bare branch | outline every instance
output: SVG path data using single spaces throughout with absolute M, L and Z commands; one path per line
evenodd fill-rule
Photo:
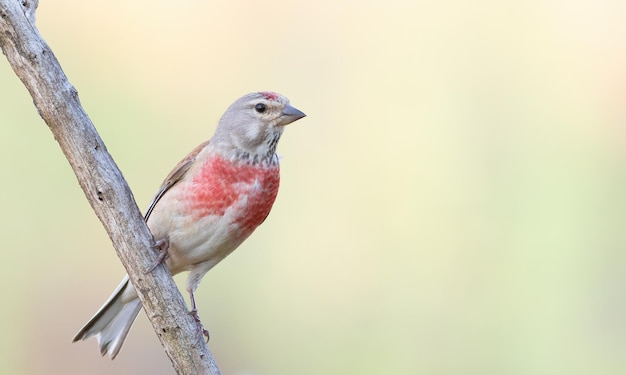
M 147 315 L 178 374 L 219 374 L 219 370 L 204 341 L 198 339 L 196 322 L 189 314 L 183 298 L 165 267 L 161 266 L 149 273 L 144 273 L 156 260 L 156 253 L 151 249 L 153 240 L 127 184 L 79 101 L 76 89 L 71 85 L 51 50 L 41 37 L 34 23 L 38 0 L 0 0 L 0 47 L 17 75 L 29 91 L 36 107 L 55 137 L 74 171 L 89 202 L 104 226 L 139 295 Z

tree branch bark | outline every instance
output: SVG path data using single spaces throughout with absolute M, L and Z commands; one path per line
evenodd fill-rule
M 198 338 L 198 326 L 188 312 L 185 302 L 166 267 L 160 266 L 150 273 L 145 273 L 156 260 L 156 254 L 152 247 L 154 241 L 135 202 L 131 191 L 88 116 L 80 104 L 77 91 L 69 82 L 55 56 L 40 35 L 35 25 L 35 11 L 39 0 L 0 0 L 0 47 L 17 75 L 28 90 L 40 115 L 49 127 L 74 171 L 90 204 L 105 228 L 142 302 L 144 309 L 177 374 L 220 374 L 219 370 L 204 341 Z

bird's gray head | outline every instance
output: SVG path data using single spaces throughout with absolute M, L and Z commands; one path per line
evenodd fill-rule
M 228 156 L 246 159 L 251 162 L 274 162 L 276 147 L 285 126 L 305 116 L 305 114 L 289 104 L 289 100 L 282 95 L 271 92 L 258 92 L 246 95 L 235 101 L 226 111 L 220 120 L 214 136 L 211 141 L 212 146 Z

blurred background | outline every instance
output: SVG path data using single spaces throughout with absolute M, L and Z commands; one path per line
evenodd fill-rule
M 289 126 L 278 148 L 283 157 L 281 190 L 270 218 L 246 243 L 207 275 L 197 293 L 201 319 L 211 333 L 210 347 L 224 374 L 626 374 L 626 2 L 620 0 L 444 1 L 389 0 L 385 1 L 120 1 L 93 2 L 41 0 L 37 24 L 78 92 L 84 105 L 144 210 L 165 175 L 188 151 L 210 136 L 224 108 L 241 95 L 256 90 L 280 91 L 309 116 Z M 144 314 L 140 315 L 118 359 L 101 358 L 94 339 L 71 345 L 72 337 L 108 297 L 125 273 L 107 236 L 89 206 L 56 142 L 36 111 L 26 91 L 3 57 L 0 61 L 0 219 L 3 271 L 0 275 L 0 374 L 174 374 Z

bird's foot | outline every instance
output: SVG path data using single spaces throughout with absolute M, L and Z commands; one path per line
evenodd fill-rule
M 208 330 L 205 329 L 200 319 L 198 314 L 197 309 L 193 309 L 189 312 L 192 317 L 193 317 L 197 324 L 198 330 L 198 340 L 202 340 L 204 336 L 205 338 L 206 336 L 206 341 L 208 344 L 210 338 Z
M 147 274 L 151 272 L 166 260 L 168 256 L 168 250 L 170 245 L 169 238 L 168 237 L 157 240 L 154 244 L 153 248 L 158 251 L 158 256 L 157 260 L 146 272 Z

